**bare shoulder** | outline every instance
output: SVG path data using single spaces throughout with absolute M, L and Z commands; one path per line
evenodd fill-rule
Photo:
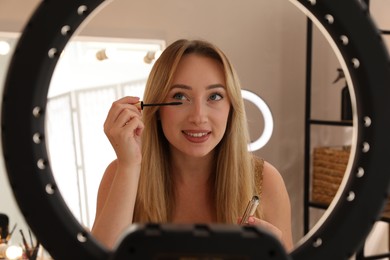
M 264 161 L 263 172 L 263 182 L 264 186 L 263 189 L 266 190 L 275 190 L 275 188 L 282 188 L 285 186 L 284 181 L 280 173 L 273 165 L 266 161 Z
M 264 161 L 263 172 L 263 195 L 264 203 L 269 204 L 266 202 L 281 204 L 285 206 L 289 206 L 289 198 L 285 184 L 283 178 L 280 173 L 273 165 L 266 161 Z
M 263 177 L 263 193 L 262 200 L 263 212 L 264 220 L 272 224 L 281 230 L 283 234 L 283 240 L 286 248 L 292 249 L 291 220 L 291 210 L 290 199 L 282 176 L 276 168 L 271 164 L 265 161 L 264 160 Z

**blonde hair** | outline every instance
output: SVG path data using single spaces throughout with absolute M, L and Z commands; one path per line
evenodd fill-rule
M 215 46 L 207 42 L 198 40 L 178 40 L 166 48 L 154 65 L 147 82 L 144 97 L 145 102 L 155 103 L 163 102 L 168 94 L 174 74 L 181 59 L 184 55 L 193 54 L 204 56 L 214 59 L 223 65 L 225 75 L 227 94 L 231 103 L 230 113 L 225 134 L 216 149 L 216 162 L 213 191 L 213 195 L 217 221 L 219 223 L 236 223 L 238 217 L 242 215 L 247 203 L 256 192 L 254 173 L 254 165 L 251 154 L 246 150 L 249 139 L 246 116 L 239 80 L 234 69 L 223 52 Z M 134 216 L 134 222 L 154 222 L 165 223 L 172 221 L 172 213 L 175 206 L 173 184 L 170 173 L 169 145 L 162 131 L 158 118 L 158 108 L 151 108 L 143 111 L 144 130 L 142 141 L 142 165 Z

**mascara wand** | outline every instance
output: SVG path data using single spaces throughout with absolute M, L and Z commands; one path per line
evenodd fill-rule
M 139 101 L 139 102 L 135 104 L 137 108 L 141 109 L 142 111 L 144 107 L 149 106 L 172 106 L 181 105 L 184 103 L 180 102 L 176 102 L 160 103 L 149 103 L 149 104 L 142 102 L 144 101 Z

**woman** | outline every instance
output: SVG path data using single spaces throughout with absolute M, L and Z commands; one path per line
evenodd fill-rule
M 182 223 L 238 223 L 249 200 L 256 194 L 261 197 L 261 202 L 254 216 L 250 217 L 247 224 L 260 226 L 270 231 L 280 240 L 287 250 L 292 249 L 290 205 L 289 198 L 282 178 L 275 168 L 247 151 L 248 137 L 247 123 L 240 85 L 234 69 L 221 50 L 207 42 L 199 41 L 178 40 L 169 46 L 155 63 L 147 82 L 144 97 L 144 103 L 182 102 L 182 105 L 172 106 L 148 107 L 141 111 L 137 97 L 125 97 L 113 103 L 104 125 L 104 130 L 116 153 L 117 159 L 107 167 L 99 188 L 95 223 L 92 233 L 109 248 L 113 247 L 120 234 L 133 222 Z

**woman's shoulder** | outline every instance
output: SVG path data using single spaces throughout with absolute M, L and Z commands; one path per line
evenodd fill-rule
M 270 163 L 264 160 L 263 173 L 262 188 L 262 192 L 263 198 L 267 201 L 271 202 L 270 205 L 275 205 L 275 203 L 280 205 L 284 205 L 289 204 L 289 198 L 286 186 L 283 178 L 279 171 Z
M 278 170 L 270 162 L 264 161 L 263 175 L 262 200 L 262 204 L 263 214 L 264 220 L 272 224 L 280 229 L 286 238 L 286 242 L 287 248 L 292 248 L 291 235 L 291 208 L 289 195 L 284 181 L 282 176 Z
M 279 171 L 270 163 L 263 158 L 257 156 L 253 156 L 253 162 L 255 174 L 256 186 L 261 192 L 261 194 L 265 192 L 268 193 L 275 191 L 279 189 L 284 189 L 285 187 L 284 181 Z
M 266 185 L 270 187 L 277 187 L 284 188 L 285 184 L 282 176 L 275 166 L 274 166 L 270 163 L 266 161 L 264 161 L 263 170 L 263 185 Z

